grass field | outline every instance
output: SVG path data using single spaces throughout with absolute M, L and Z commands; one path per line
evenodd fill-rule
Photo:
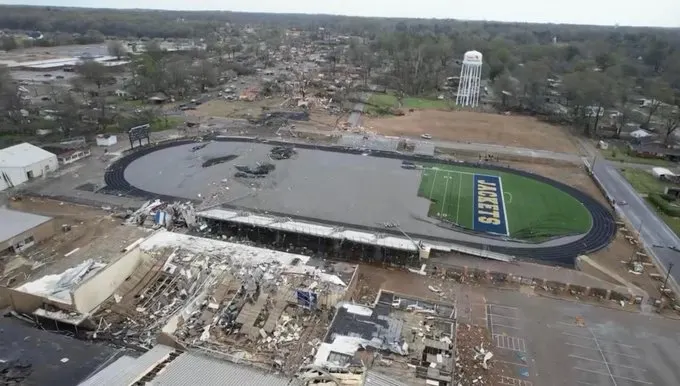
M 592 222 L 590 214 L 582 204 L 565 192 L 533 179 L 509 173 L 452 165 L 426 165 L 423 171 L 418 195 L 431 200 L 428 216 L 448 221 L 462 227 L 475 230 L 474 195 L 473 179 L 475 174 L 497 176 L 501 180 L 504 210 L 507 220 L 506 224 L 508 233 L 511 238 L 533 241 L 538 241 L 553 237 L 584 233 L 590 229 Z
M 666 186 L 676 186 L 678 185 L 668 182 L 664 182 L 650 173 L 644 170 L 629 168 L 621 170 L 621 173 L 624 177 L 633 187 L 637 191 L 642 194 L 658 193 L 663 194 Z
M 619 162 L 626 163 L 630 163 L 643 164 L 666 167 L 673 167 L 677 165 L 673 162 L 662 159 L 637 157 L 628 154 L 627 149 L 622 149 L 614 145 L 610 145 L 609 149 L 606 150 L 600 149 L 600 151 L 606 159 Z

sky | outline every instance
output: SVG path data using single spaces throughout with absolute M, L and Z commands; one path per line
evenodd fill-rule
M 331 14 L 360 16 L 435 18 L 451 18 L 455 19 L 555 23 L 637 26 L 680 27 L 680 0 L 576 0 L 562 1 L 540 0 L 420 0 L 416 1 L 400 0 L 198 0 L 190 1 L 178 0 L 0 0 L 4 4 L 71 6 L 97 8 L 136 8 L 182 10 L 219 10 L 253 12 Z

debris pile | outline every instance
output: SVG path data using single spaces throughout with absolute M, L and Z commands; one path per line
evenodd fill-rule
M 203 161 L 202 167 L 204 168 L 231 161 L 235 159 L 239 156 L 231 154 L 224 156 L 207 159 L 204 163 Z
M 129 224 L 144 225 L 148 219 L 152 220 L 154 228 L 165 227 L 163 228 L 171 229 L 176 226 L 184 226 L 190 229 L 195 229 L 198 225 L 194 205 L 190 202 L 177 202 L 170 204 L 157 199 L 153 201 L 148 201 L 140 207 L 137 211 L 117 216 L 127 218 Z
M 288 159 L 292 157 L 292 156 L 296 154 L 296 152 L 294 148 L 290 146 L 274 146 L 270 151 L 270 157 L 275 160 L 279 160 Z
M 255 167 L 248 166 L 244 165 L 236 165 L 235 167 L 238 171 L 235 173 L 235 177 L 246 178 L 263 178 L 268 174 L 275 169 L 275 165 L 268 163 L 257 163 Z

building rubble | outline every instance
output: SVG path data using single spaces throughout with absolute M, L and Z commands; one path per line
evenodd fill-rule
M 217 284 L 209 290 L 207 295 L 174 333 L 179 342 L 188 346 L 216 349 L 233 355 L 246 352 L 249 358 L 268 363 L 274 367 L 285 372 L 293 372 L 298 368 L 308 349 L 300 350 L 299 346 L 306 347 L 308 342 L 300 340 L 317 326 L 324 327 L 317 314 L 331 308 L 344 294 L 346 287 L 342 281 L 333 276 L 301 267 L 287 267 L 278 262 L 262 262 L 255 265 L 230 266 L 218 280 Z M 312 338 L 310 342 L 320 342 L 320 338 Z
M 91 319 L 97 327 L 90 337 L 94 339 L 112 341 L 123 346 L 149 349 L 158 338 L 177 346 L 210 351 L 260 363 L 291 373 L 295 371 L 309 353 L 309 342 L 319 342 L 329 319 L 323 317 L 344 295 L 347 287 L 346 280 L 324 270 L 307 264 L 308 257 L 168 232 L 161 230 L 139 245 L 140 250 L 148 255 L 132 275 L 100 309 Z
M 35 295 L 58 299 L 61 302 L 68 304 L 72 302 L 70 291 L 87 278 L 93 275 L 101 269 L 105 267 L 105 263 L 98 262 L 92 259 L 89 259 L 76 266 L 68 269 L 59 274 L 46 275 L 34 281 L 28 282 L 17 288 L 20 291 L 30 293 Z
M 157 199 L 152 201 L 148 201 L 137 210 L 131 213 L 123 213 L 118 215 L 127 219 L 128 224 L 145 225 L 147 220 L 151 220 L 154 228 L 162 227 L 170 230 L 176 226 L 185 226 L 190 229 L 194 229 L 198 226 L 195 209 L 191 202 L 180 202 L 168 203 Z
M 159 331 L 167 322 L 169 318 L 175 314 L 200 292 L 209 281 L 214 266 L 208 257 L 186 254 L 179 250 L 175 250 L 168 254 L 166 250 L 147 259 L 132 276 L 129 284 L 125 283 L 117 290 L 108 306 L 94 316 L 94 321 L 98 327 L 92 334 L 92 338 L 105 339 L 147 349 L 151 347 Z M 143 288 L 131 287 L 136 284 L 144 284 Z

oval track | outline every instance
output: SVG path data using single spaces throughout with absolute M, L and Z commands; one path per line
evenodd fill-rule
M 485 164 L 482 168 L 512 173 L 537 180 L 550 185 L 567 193 L 583 204 L 590 213 L 592 218 L 592 228 L 580 239 L 556 246 L 543 247 L 538 245 L 532 245 L 525 247 L 495 245 L 489 246 L 478 243 L 455 241 L 455 243 L 506 254 L 521 258 L 535 259 L 556 264 L 573 266 L 576 256 L 594 252 L 607 246 L 615 236 L 616 230 L 615 221 L 609 209 L 593 198 L 577 189 L 567 185 L 542 176 L 520 170 Z M 173 201 L 181 199 L 171 195 L 162 195 L 146 191 L 133 186 L 125 179 L 124 172 L 128 165 L 135 160 L 154 151 L 195 142 L 191 140 L 180 140 L 138 150 L 123 157 L 113 163 L 107 170 L 105 176 L 106 190 L 117 193 L 147 198 L 158 198 L 168 201 Z M 427 156 L 406 155 L 384 151 L 370 151 L 371 156 L 418 161 L 444 163 L 474 167 L 480 167 L 473 163 L 465 163 L 443 160 Z M 317 149 L 327 151 L 360 154 L 367 152 L 359 149 L 322 146 L 306 144 L 293 144 L 298 148 Z M 259 142 L 255 139 L 218 137 L 213 140 L 224 141 Z M 415 238 L 434 239 L 426 235 L 410 234 Z M 454 241 L 448 239 L 434 238 L 435 240 L 449 243 Z M 286 144 L 273 141 L 267 141 L 271 145 Z M 324 222 L 318 219 L 305 219 L 311 221 Z M 381 232 L 386 233 L 383 228 Z

